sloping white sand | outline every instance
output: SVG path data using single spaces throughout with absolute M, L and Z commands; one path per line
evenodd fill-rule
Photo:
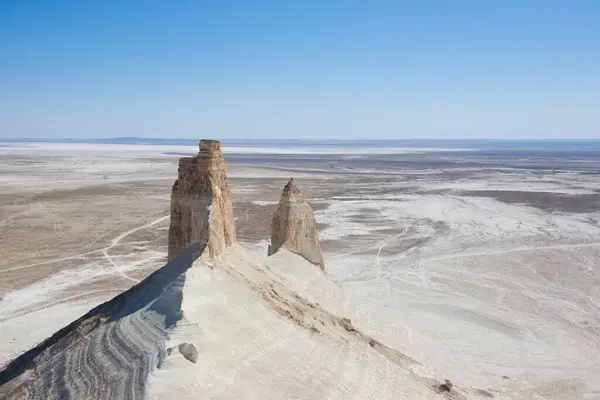
M 95 399 L 142 399 L 145 395 L 148 374 L 161 363 L 165 354 L 164 344 L 173 325 L 180 318 L 181 290 L 186 271 L 201 252 L 200 245 L 192 245 L 170 262 L 137 285 L 93 309 L 10 362 L 0 373 L 0 398 L 37 400 L 52 398 Z M 2 332 L 1 338 L 12 332 Z M 57 311 L 48 308 L 47 312 Z
M 283 250 L 275 255 L 264 265 L 265 260 L 252 255 L 238 245 L 226 253 L 213 269 L 201 266 L 194 267 L 187 273 L 182 306 L 184 317 L 170 335 L 169 346 L 175 349 L 182 343 L 192 343 L 198 350 L 197 364 L 190 363 L 178 351 L 173 351 L 161 368 L 151 375 L 148 390 L 150 399 L 234 398 L 253 399 L 319 399 L 323 398 L 356 399 L 427 399 L 440 398 L 435 389 L 437 383 L 420 364 L 370 337 L 368 332 L 350 332 L 340 326 L 338 316 L 350 307 L 342 289 L 315 266 L 298 256 Z M 463 394 L 474 393 L 472 389 L 460 390 Z M 457 391 L 456 398 L 463 397 Z
M 329 275 L 344 287 L 347 296 L 361 306 L 349 309 L 348 314 L 358 326 L 375 334 L 389 345 L 422 362 L 437 376 L 444 375 L 459 385 L 482 388 L 497 397 L 503 395 L 513 399 L 600 399 L 600 386 L 596 378 L 600 372 L 599 311 L 600 301 L 600 230 L 597 213 L 581 214 L 553 213 L 522 205 L 502 203 L 492 199 L 436 195 L 389 194 L 368 200 L 344 199 L 317 213 L 317 219 L 329 226 L 323 231 L 329 237 L 341 237 L 348 249 L 325 256 Z M 350 237 L 360 213 L 356 210 L 371 210 L 379 222 L 379 228 L 395 229 L 390 231 L 373 230 L 359 238 Z

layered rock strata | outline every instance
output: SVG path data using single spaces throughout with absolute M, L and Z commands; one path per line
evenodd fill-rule
M 167 355 L 166 344 L 169 339 L 169 332 L 182 317 L 181 305 L 183 297 L 182 292 L 186 272 L 203 251 L 203 244 L 193 244 L 181 252 L 167 264 L 133 287 L 95 308 L 12 361 L 0 371 L 0 399 L 20 399 L 35 400 L 58 399 L 137 400 L 146 398 L 147 380 L 150 373 L 162 363 Z
M 213 140 L 200 140 L 199 153 L 194 157 L 184 157 L 179 160 L 178 178 L 173 185 L 171 197 L 171 216 L 168 243 L 168 259 L 170 260 L 185 248 L 194 243 L 207 243 L 206 248 L 202 256 L 202 260 L 207 261 L 219 256 L 228 247 L 234 244 L 236 240 L 236 233 L 232 207 L 232 199 L 227 180 L 227 165 L 222 154 L 220 142 Z
M 271 244 L 268 250 L 269 256 L 275 253 L 282 247 L 305 258 L 307 260 L 324 270 L 324 262 L 318 236 L 317 224 L 313 210 L 295 184 L 293 178 L 290 178 L 284 189 L 279 202 L 278 207 L 272 219 L 271 228 Z

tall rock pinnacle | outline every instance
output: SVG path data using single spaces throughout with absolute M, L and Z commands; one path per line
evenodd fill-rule
M 277 209 L 273 217 L 271 225 L 271 244 L 269 248 L 268 254 L 271 255 L 275 253 L 282 247 L 305 258 L 312 263 L 317 265 L 324 270 L 324 262 L 318 238 L 318 234 L 317 225 L 313 210 L 307 202 L 296 186 L 291 177 L 284 189 Z
M 235 223 L 233 215 L 231 193 L 228 187 L 227 178 L 227 166 L 222 154 L 220 142 L 213 140 L 200 140 L 199 153 L 194 157 L 184 157 L 179 160 L 178 178 L 173 185 L 171 199 L 171 216 L 169 232 L 168 261 L 172 259 L 188 246 L 195 243 L 206 244 L 202 257 L 203 260 L 209 260 L 218 256 L 228 247 L 235 243 L 236 239 Z

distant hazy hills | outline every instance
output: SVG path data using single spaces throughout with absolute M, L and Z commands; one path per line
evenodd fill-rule
M 600 139 L 560 139 L 536 140 L 526 139 L 522 140 L 482 139 L 378 139 L 374 140 L 358 139 L 354 140 L 334 139 L 311 140 L 297 139 L 219 139 L 224 145 L 251 146 L 321 146 L 344 147 L 377 147 L 400 148 L 420 147 L 469 148 L 482 150 L 501 149 L 521 149 L 554 150 L 566 151 L 571 150 L 600 150 Z M 69 143 L 151 145 L 184 145 L 197 146 L 197 139 L 173 138 L 114 137 L 110 138 L 0 138 L 0 142 L 9 143 Z

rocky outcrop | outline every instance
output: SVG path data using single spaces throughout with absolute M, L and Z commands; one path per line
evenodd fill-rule
M 228 247 L 235 243 L 235 229 L 230 192 L 227 183 L 226 164 L 218 141 L 201 140 L 198 156 L 179 159 L 178 178 L 173 186 L 171 201 L 171 222 L 169 232 L 168 263 L 138 284 L 107 302 L 102 304 L 12 361 L 0 373 L 0 398 L 39 399 L 54 398 L 93 399 L 145 399 L 146 381 L 151 371 L 158 367 L 169 353 L 166 346 L 171 330 L 183 316 L 182 305 L 187 270 L 199 259 L 204 261 L 216 258 Z M 194 364 L 198 359 L 198 351 L 192 343 L 183 343 L 178 348 L 182 356 Z
M 318 234 L 317 225 L 313 210 L 295 185 L 293 178 L 290 178 L 284 189 L 277 209 L 273 217 L 271 225 L 271 244 L 268 250 L 269 256 L 275 253 L 282 247 L 305 258 L 312 263 L 317 265 L 324 270 L 324 262 L 318 238 Z
M 220 142 L 213 140 L 200 140 L 199 153 L 194 157 L 184 157 L 179 160 L 178 178 L 173 185 L 171 199 L 171 216 L 168 243 L 168 260 L 172 259 L 180 252 L 193 243 L 208 243 L 201 259 L 205 261 L 213 259 L 218 256 L 228 247 L 235 243 L 236 239 L 235 223 L 233 215 L 231 194 L 227 181 L 227 165 L 222 154 Z
M 171 222 L 169 232 L 168 263 L 135 286 L 99 306 L 12 361 L 0 373 L 0 398 L 31 399 L 61 398 L 84 399 L 145 399 L 146 381 L 151 371 L 158 367 L 169 353 L 166 347 L 172 329 L 183 317 L 182 304 L 187 271 L 198 259 L 206 261 L 216 258 L 228 247 L 235 243 L 235 224 L 225 165 L 219 141 L 201 140 L 199 155 L 180 159 L 178 177 L 173 187 L 171 201 Z M 193 363 L 198 361 L 198 351 L 192 343 L 183 343 L 178 348 L 183 357 Z
M 133 287 L 95 308 L 12 361 L 0 373 L 0 399 L 96 399 L 101 400 L 176 399 L 204 397 L 246 398 L 250 392 L 254 398 L 288 399 L 301 390 L 305 398 L 324 398 L 334 393 L 350 394 L 344 397 L 381 399 L 414 398 L 433 399 L 444 398 L 465 399 L 448 379 L 443 384 L 416 372 L 424 369 L 412 359 L 363 332 L 360 325 L 321 306 L 316 300 L 331 306 L 346 298 L 342 288 L 292 252 L 324 268 L 313 211 L 290 178 L 284 190 L 273 223 L 271 254 L 283 247 L 289 250 L 272 257 L 273 265 L 287 262 L 287 271 L 274 270 L 238 245 L 225 249 L 235 242 L 235 229 L 224 163 L 218 142 L 202 140 L 198 157 L 181 159 L 178 179 L 173 188 L 171 227 L 169 233 L 169 262 Z M 209 268 L 192 268 L 197 259 L 206 254 L 211 259 L 216 258 Z M 364 371 L 370 380 L 356 379 L 355 371 Z M 477 396 L 493 397 L 489 392 L 478 390 Z M 337 307 L 342 311 L 352 308 L 345 305 Z M 236 373 L 229 374 L 233 365 Z

